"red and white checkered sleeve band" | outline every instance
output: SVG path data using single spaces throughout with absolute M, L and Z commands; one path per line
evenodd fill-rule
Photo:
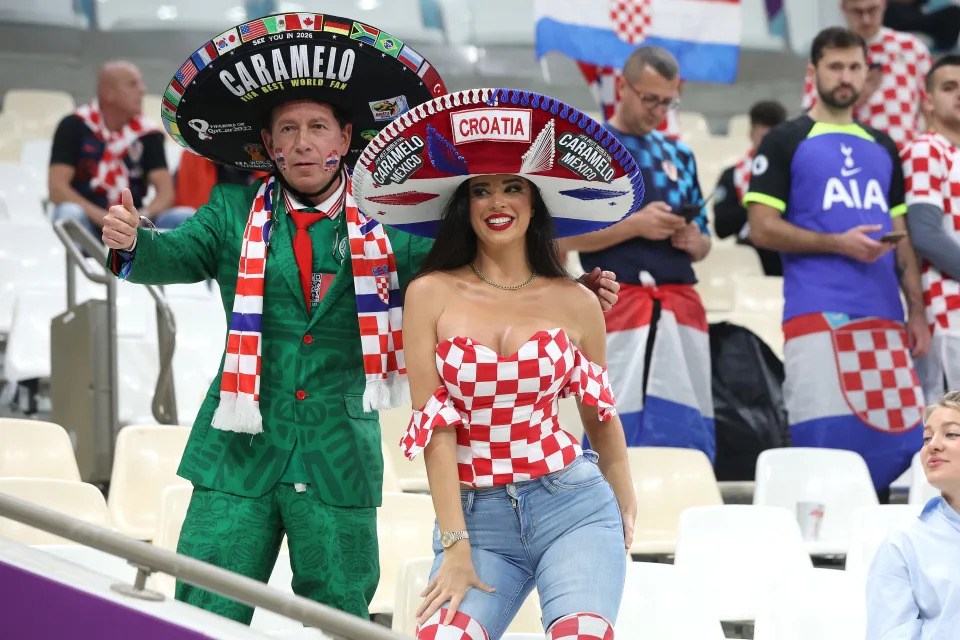
M 943 157 L 938 147 L 922 136 L 910 144 L 902 153 L 902 161 L 905 183 L 905 201 L 907 205 L 922 204 L 932 204 L 940 208 L 944 208 L 944 200 L 942 191 L 943 183 L 947 176 Z
M 815 101 L 817 94 L 815 84 L 811 76 L 806 76 L 804 80 L 804 86 L 801 107 L 805 111 L 811 108 Z
M 401 448 L 406 457 L 411 460 L 427 446 L 435 428 L 446 426 L 453 426 L 464 423 L 464 419 L 453 405 L 451 399 L 445 386 L 440 386 L 421 410 L 415 410 L 412 415 L 407 430 L 400 443 Z
M 574 348 L 574 364 L 570 379 L 567 385 L 561 392 L 561 398 L 576 395 L 582 404 L 597 407 L 599 419 L 604 422 L 616 416 L 616 401 L 609 381 L 607 369 L 592 362 L 578 349 Z

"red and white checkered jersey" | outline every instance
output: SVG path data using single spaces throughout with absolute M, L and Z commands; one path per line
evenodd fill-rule
M 929 132 L 920 136 L 904 149 L 901 155 L 905 180 L 906 204 L 931 204 L 943 210 L 943 230 L 960 241 L 960 154 L 952 143 L 939 133 Z M 927 319 L 933 329 L 938 326 L 943 330 L 960 328 L 960 283 L 941 272 L 926 260 L 921 259 L 921 275 Z
M 410 460 L 427 445 L 434 429 L 443 426 L 456 426 L 459 481 L 473 487 L 489 487 L 527 480 L 561 470 L 583 452 L 577 439 L 560 427 L 558 419 L 558 399 L 574 395 L 584 404 L 598 407 L 600 421 L 608 420 L 616 414 L 614 397 L 605 368 L 594 364 L 570 342 L 562 328 L 538 331 L 513 355 L 506 357 L 470 338 L 459 336 L 442 341 L 436 348 L 436 363 L 443 383 L 421 410 L 414 411 L 406 433 L 399 444 Z
M 751 174 L 751 170 L 755 150 L 752 149 L 734 165 L 733 176 L 733 180 L 737 195 L 738 200 L 742 203 L 744 196 L 748 191 Z
M 920 106 L 925 84 L 925 77 L 932 65 L 932 58 L 926 45 L 915 36 L 883 27 L 868 47 L 868 63 L 881 63 L 883 75 L 879 89 L 872 94 L 867 103 L 857 108 L 854 115 L 857 120 L 887 133 L 901 149 L 920 132 Z M 813 78 L 806 76 L 802 106 L 805 111 L 815 104 L 817 96 Z

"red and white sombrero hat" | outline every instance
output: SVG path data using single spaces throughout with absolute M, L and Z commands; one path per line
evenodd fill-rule
M 353 190 L 361 211 L 383 223 L 419 236 L 434 237 L 443 210 L 460 184 L 471 177 L 494 174 L 517 174 L 535 183 L 553 217 L 558 237 L 582 234 L 612 225 L 639 208 L 644 192 L 643 182 L 635 160 L 611 133 L 587 115 L 555 99 L 531 92 L 506 89 L 476 89 L 448 94 L 424 103 L 393 121 L 368 143 L 354 169 Z

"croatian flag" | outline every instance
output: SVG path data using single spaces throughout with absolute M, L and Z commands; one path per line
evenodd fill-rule
M 537 58 L 552 50 L 558 51 L 578 61 L 621 69 L 629 54 L 640 44 L 658 45 L 670 51 L 678 60 L 683 79 L 693 81 L 734 83 L 737 75 L 741 26 L 740 0 L 534 0 Z
M 651 288 L 634 285 L 622 285 L 616 306 L 605 314 L 607 334 L 607 359 L 608 373 L 628 446 L 649 446 L 691 448 L 703 451 L 712 462 L 715 458 L 716 446 L 708 328 L 702 303 L 691 285 L 669 285 Z M 649 364 L 649 374 L 645 370 L 645 357 L 655 299 L 660 300 L 661 307 Z

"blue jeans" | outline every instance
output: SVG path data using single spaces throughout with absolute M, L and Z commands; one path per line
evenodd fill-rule
M 471 557 L 479 579 L 496 589 L 492 594 L 471 587 L 458 609 L 481 624 L 493 640 L 499 639 L 534 587 L 538 589 L 545 631 L 559 618 L 576 613 L 595 613 L 614 623 L 619 609 L 625 579 L 626 553 L 620 510 L 613 491 L 599 470 L 596 452 L 587 450 L 564 469 L 532 480 L 486 489 L 461 491 L 461 500 L 471 547 Z M 438 530 L 435 526 L 433 548 L 436 555 L 430 576 L 431 581 L 443 559 Z
M 53 214 L 53 221 L 72 219 L 79 221 L 95 238 L 101 239 L 102 231 L 89 219 L 80 205 L 72 202 L 64 202 L 55 206 Z M 174 207 L 158 214 L 154 214 L 152 220 L 155 226 L 161 230 L 168 230 L 176 228 L 182 222 L 194 214 L 195 210 L 189 207 Z

